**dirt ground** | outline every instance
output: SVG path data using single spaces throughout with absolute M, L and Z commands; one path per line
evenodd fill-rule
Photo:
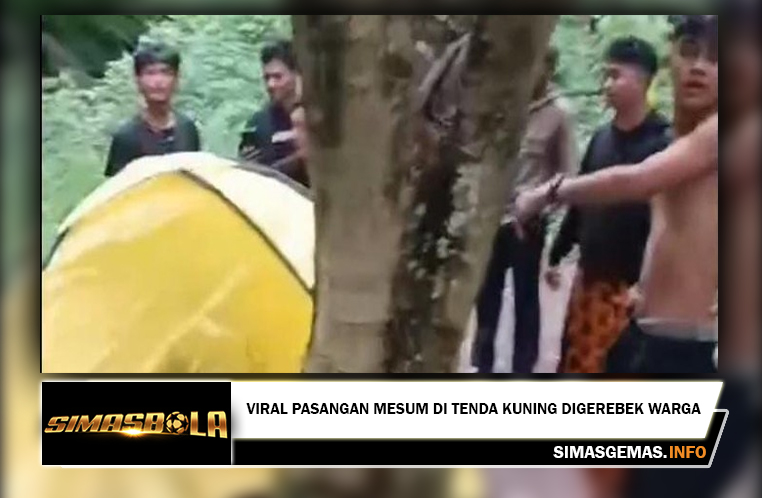
M 576 260 L 572 258 L 564 261 L 559 268 L 562 276 L 560 288 L 556 290 L 550 289 L 543 279 L 541 279 L 540 297 L 541 303 L 541 326 L 539 356 L 534 373 L 555 373 L 561 354 L 561 343 L 568 302 L 570 297 L 572 284 L 576 273 Z M 495 373 L 511 373 L 511 363 L 513 352 L 513 312 L 512 275 L 509 269 L 506 275 L 506 285 L 503 295 L 503 306 L 499 320 L 494 369 Z M 473 311 L 462 347 L 459 368 L 460 373 L 472 373 L 474 370 L 470 364 L 470 355 L 476 328 L 476 317 Z M 543 259 L 542 273 L 544 273 L 548 263 Z

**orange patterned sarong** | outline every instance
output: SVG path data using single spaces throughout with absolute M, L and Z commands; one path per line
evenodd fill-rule
M 601 373 L 605 371 L 607 353 L 613 346 L 629 322 L 628 295 L 629 287 L 626 283 L 594 282 L 590 283 L 578 281 L 575 285 L 570 302 L 564 337 L 565 349 L 559 371 L 563 373 Z

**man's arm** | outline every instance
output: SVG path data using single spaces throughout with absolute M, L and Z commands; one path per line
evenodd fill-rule
M 127 142 L 121 133 L 118 132 L 113 135 L 108 154 L 104 176 L 111 177 L 115 175 L 125 167 L 131 160 L 128 144 Z
M 263 131 L 260 123 L 261 112 L 257 112 L 248 120 L 245 126 L 245 130 L 242 134 L 238 149 L 239 158 L 247 161 L 258 162 L 263 152 L 259 145 L 263 142 Z
M 580 214 L 577 207 L 571 206 L 565 215 L 558 233 L 553 243 L 549 253 L 549 265 L 552 267 L 557 266 L 561 260 L 567 255 L 578 242 L 579 226 L 579 218 Z M 586 150 L 579 169 L 579 173 L 583 175 L 591 172 L 590 160 L 599 133 L 595 133 L 591 139 Z M 570 159 L 566 159 L 565 170 L 570 174 L 576 173 L 577 167 Z M 569 144 L 566 149 L 568 152 L 567 158 L 576 158 L 576 144 L 573 145 Z M 574 138 L 572 133 L 566 132 L 567 140 L 573 141 Z
M 200 134 L 197 126 L 195 122 L 191 121 L 190 125 L 191 127 L 191 151 L 196 152 L 201 150 L 201 143 Z
M 554 267 L 558 265 L 563 258 L 567 256 L 574 246 L 578 242 L 579 220 L 579 213 L 577 209 L 573 207 L 568 211 L 563 219 L 561 226 L 557 235 L 554 240 L 549 253 L 549 266 Z
M 644 202 L 650 200 L 657 193 L 674 188 L 686 182 L 717 170 L 718 160 L 718 117 L 716 113 L 690 134 L 679 139 L 666 149 L 633 166 L 616 166 L 591 174 L 568 180 L 562 183 L 557 192 L 557 200 L 562 203 L 574 205 L 595 204 L 611 204 L 627 202 Z

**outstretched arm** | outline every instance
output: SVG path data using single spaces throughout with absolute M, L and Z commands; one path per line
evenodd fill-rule
M 681 138 L 664 150 L 651 156 L 639 164 L 614 166 L 589 175 L 583 175 L 563 181 L 555 194 L 555 202 L 569 205 L 612 204 L 648 201 L 657 193 L 673 188 L 693 179 L 716 170 L 718 162 L 718 117 L 716 113 L 690 134 Z M 552 182 L 520 195 L 516 203 L 517 217 L 522 220 L 529 219 L 541 211 L 553 200 L 550 195 Z
M 657 193 L 674 188 L 686 182 L 716 170 L 718 162 L 718 116 L 715 114 L 690 134 L 679 139 L 666 149 L 651 156 L 639 164 L 630 166 L 617 166 L 565 181 L 558 190 L 557 197 L 559 202 L 572 205 L 589 204 L 610 204 L 628 202 L 648 201 Z

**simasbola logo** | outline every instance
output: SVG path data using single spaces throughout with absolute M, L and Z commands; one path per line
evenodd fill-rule
M 160 412 L 146 413 L 112 414 L 98 414 L 91 417 L 87 415 L 62 416 L 52 417 L 44 431 L 46 433 L 122 433 L 129 436 L 138 436 L 146 434 L 161 434 L 184 435 L 227 438 L 227 419 L 225 411 L 213 411 L 207 412 L 205 420 L 200 421 L 199 412 L 193 411 L 188 415 L 178 412 L 172 412 L 166 415 Z

